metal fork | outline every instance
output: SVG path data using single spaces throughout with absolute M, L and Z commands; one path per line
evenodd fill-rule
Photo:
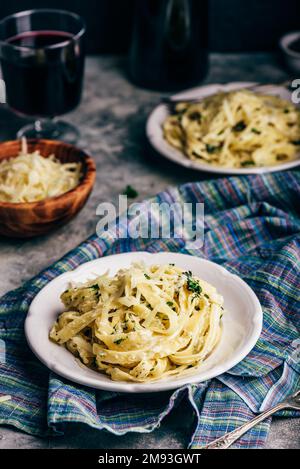
M 283 401 L 275 406 L 266 411 L 265 411 L 258 415 L 250 421 L 239 427 L 233 431 L 226 434 L 203 447 L 203 449 L 226 449 L 228 448 L 245 433 L 252 428 L 257 424 L 273 414 L 278 411 L 284 409 L 293 409 L 300 410 L 300 390 L 289 396 Z
M 197 97 L 185 99 L 179 99 L 175 97 L 169 96 L 161 98 L 161 104 L 163 104 L 167 107 L 170 114 L 174 113 L 177 104 L 182 102 L 190 104 L 197 103 L 201 102 L 205 97 Z M 293 89 L 291 85 L 292 82 L 289 80 L 283 82 L 275 84 L 263 84 L 257 83 L 250 86 L 237 89 L 231 91 L 247 90 L 263 92 L 267 92 L 269 88 L 271 89 L 275 86 L 283 87 L 290 91 Z

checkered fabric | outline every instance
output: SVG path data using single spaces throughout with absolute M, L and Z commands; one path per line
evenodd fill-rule
M 295 172 L 227 178 L 188 184 L 168 190 L 142 203 L 141 217 L 148 217 L 152 202 L 205 202 L 205 237 L 203 246 L 184 238 L 158 239 L 114 239 L 112 232 L 107 231 L 100 237 L 94 235 L 53 265 L 19 288 L 6 294 L 0 301 L 0 395 L 11 395 L 13 399 L 0 403 L 0 423 L 10 425 L 34 435 L 64 434 L 68 422 L 79 422 L 120 435 L 130 431 L 149 432 L 157 428 L 166 415 L 186 401 L 191 407 L 190 447 L 196 449 L 251 419 L 255 414 L 275 404 L 300 386 L 300 341 L 299 337 L 300 315 L 299 305 L 300 235 L 300 174 Z M 31 300 L 45 285 L 59 274 L 73 269 L 85 262 L 110 254 L 136 250 L 180 252 L 209 259 L 225 267 L 245 280 L 257 294 L 264 311 L 263 331 L 255 347 L 244 360 L 228 372 L 215 379 L 197 385 L 193 384 L 171 392 L 155 393 L 151 395 L 120 395 L 116 393 L 99 391 L 75 384 L 52 373 L 33 356 L 28 347 L 24 335 L 23 325 Z M 255 427 L 234 444 L 236 448 L 262 448 L 266 440 L 271 419 Z M 118 221 L 119 233 L 125 235 L 128 225 L 122 219 Z M 280 416 L 296 416 L 298 412 L 282 411 Z M 154 217 L 155 223 L 163 225 L 165 220 Z M 134 217 L 128 224 L 135 222 Z

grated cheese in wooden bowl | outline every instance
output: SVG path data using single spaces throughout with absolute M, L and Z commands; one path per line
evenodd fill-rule
M 64 194 L 78 185 L 81 177 L 81 164 L 76 162 L 62 163 L 52 155 L 46 158 L 42 157 L 38 149 L 32 153 L 28 152 L 26 138 L 22 140 L 22 146 L 18 156 L 6 160 L 0 161 L 0 201 L 13 203 L 32 202 L 38 201 Z

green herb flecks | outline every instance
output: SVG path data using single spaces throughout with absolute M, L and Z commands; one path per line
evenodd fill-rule
M 220 147 L 215 145 L 210 144 L 206 144 L 206 150 L 209 154 L 213 154 L 214 153 L 218 150 L 220 149 Z
M 93 290 L 93 294 L 94 293 L 97 300 L 99 300 L 99 299 L 101 295 L 100 288 L 98 284 L 93 284 L 92 286 L 88 287 L 89 289 Z
M 121 342 L 125 340 L 125 338 L 121 338 L 116 340 L 113 342 L 117 345 L 120 345 Z
M 236 124 L 235 124 L 232 129 L 234 130 L 232 131 L 239 132 L 243 131 L 246 127 L 246 126 L 245 122 L 241 120 L 242 121 L 240 121 Z
M 192 121 L 198 121 L 200 124 L 201 120 L 201 116 L 202 117 L 200 112 L 196 111 L 193 112 L 189 114 L 188 115 L 188 119 Z
M 149 280 L 150 280 L 150 276 L 148 274 L 144 273 L 145 278 Z
M 124 191 L 123 190 L 123 195 L 126 195 L 127 197 L 132 199 L 137 197 L 138 196 L 138 192 L 130 185 L 127 185 Z
M 187 288 L 188 290 L 193 292 L 196 296 L 199 296 L 201 294 L 202 290 L 201 285 L 200 287 L 199 281 L 194 278 L 193 278 L 191 270 L 186 272 L 184 272 L 184 274 L 187 278 Z

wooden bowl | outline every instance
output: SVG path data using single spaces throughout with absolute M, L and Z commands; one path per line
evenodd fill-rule
M 79 212 L 86 202 L 92 190 L 95 181 L 96 169 L 95 164 L 92 158 L 82 150 L 60 141 L 44 140 L 27 140 L 28 150 L 30 153 L 38 149 L 43 157 L 48 157 L 53 153 L 58 160 L 64 163 L 69 162 L 81 162 L 83 175 L 78 185 L 73 189 L 61 195 L 40 201 L 27 203 L 13 203 L 0 201 L 0 234 L 10 237 L 19 238 L 27 238 L 45 234 L 54 229 L 65 224 L 69 221 Z M 12 158 L 17 156 L 20 150 L 21 144 L 19 140 L 0 143 L 0 160 Z

